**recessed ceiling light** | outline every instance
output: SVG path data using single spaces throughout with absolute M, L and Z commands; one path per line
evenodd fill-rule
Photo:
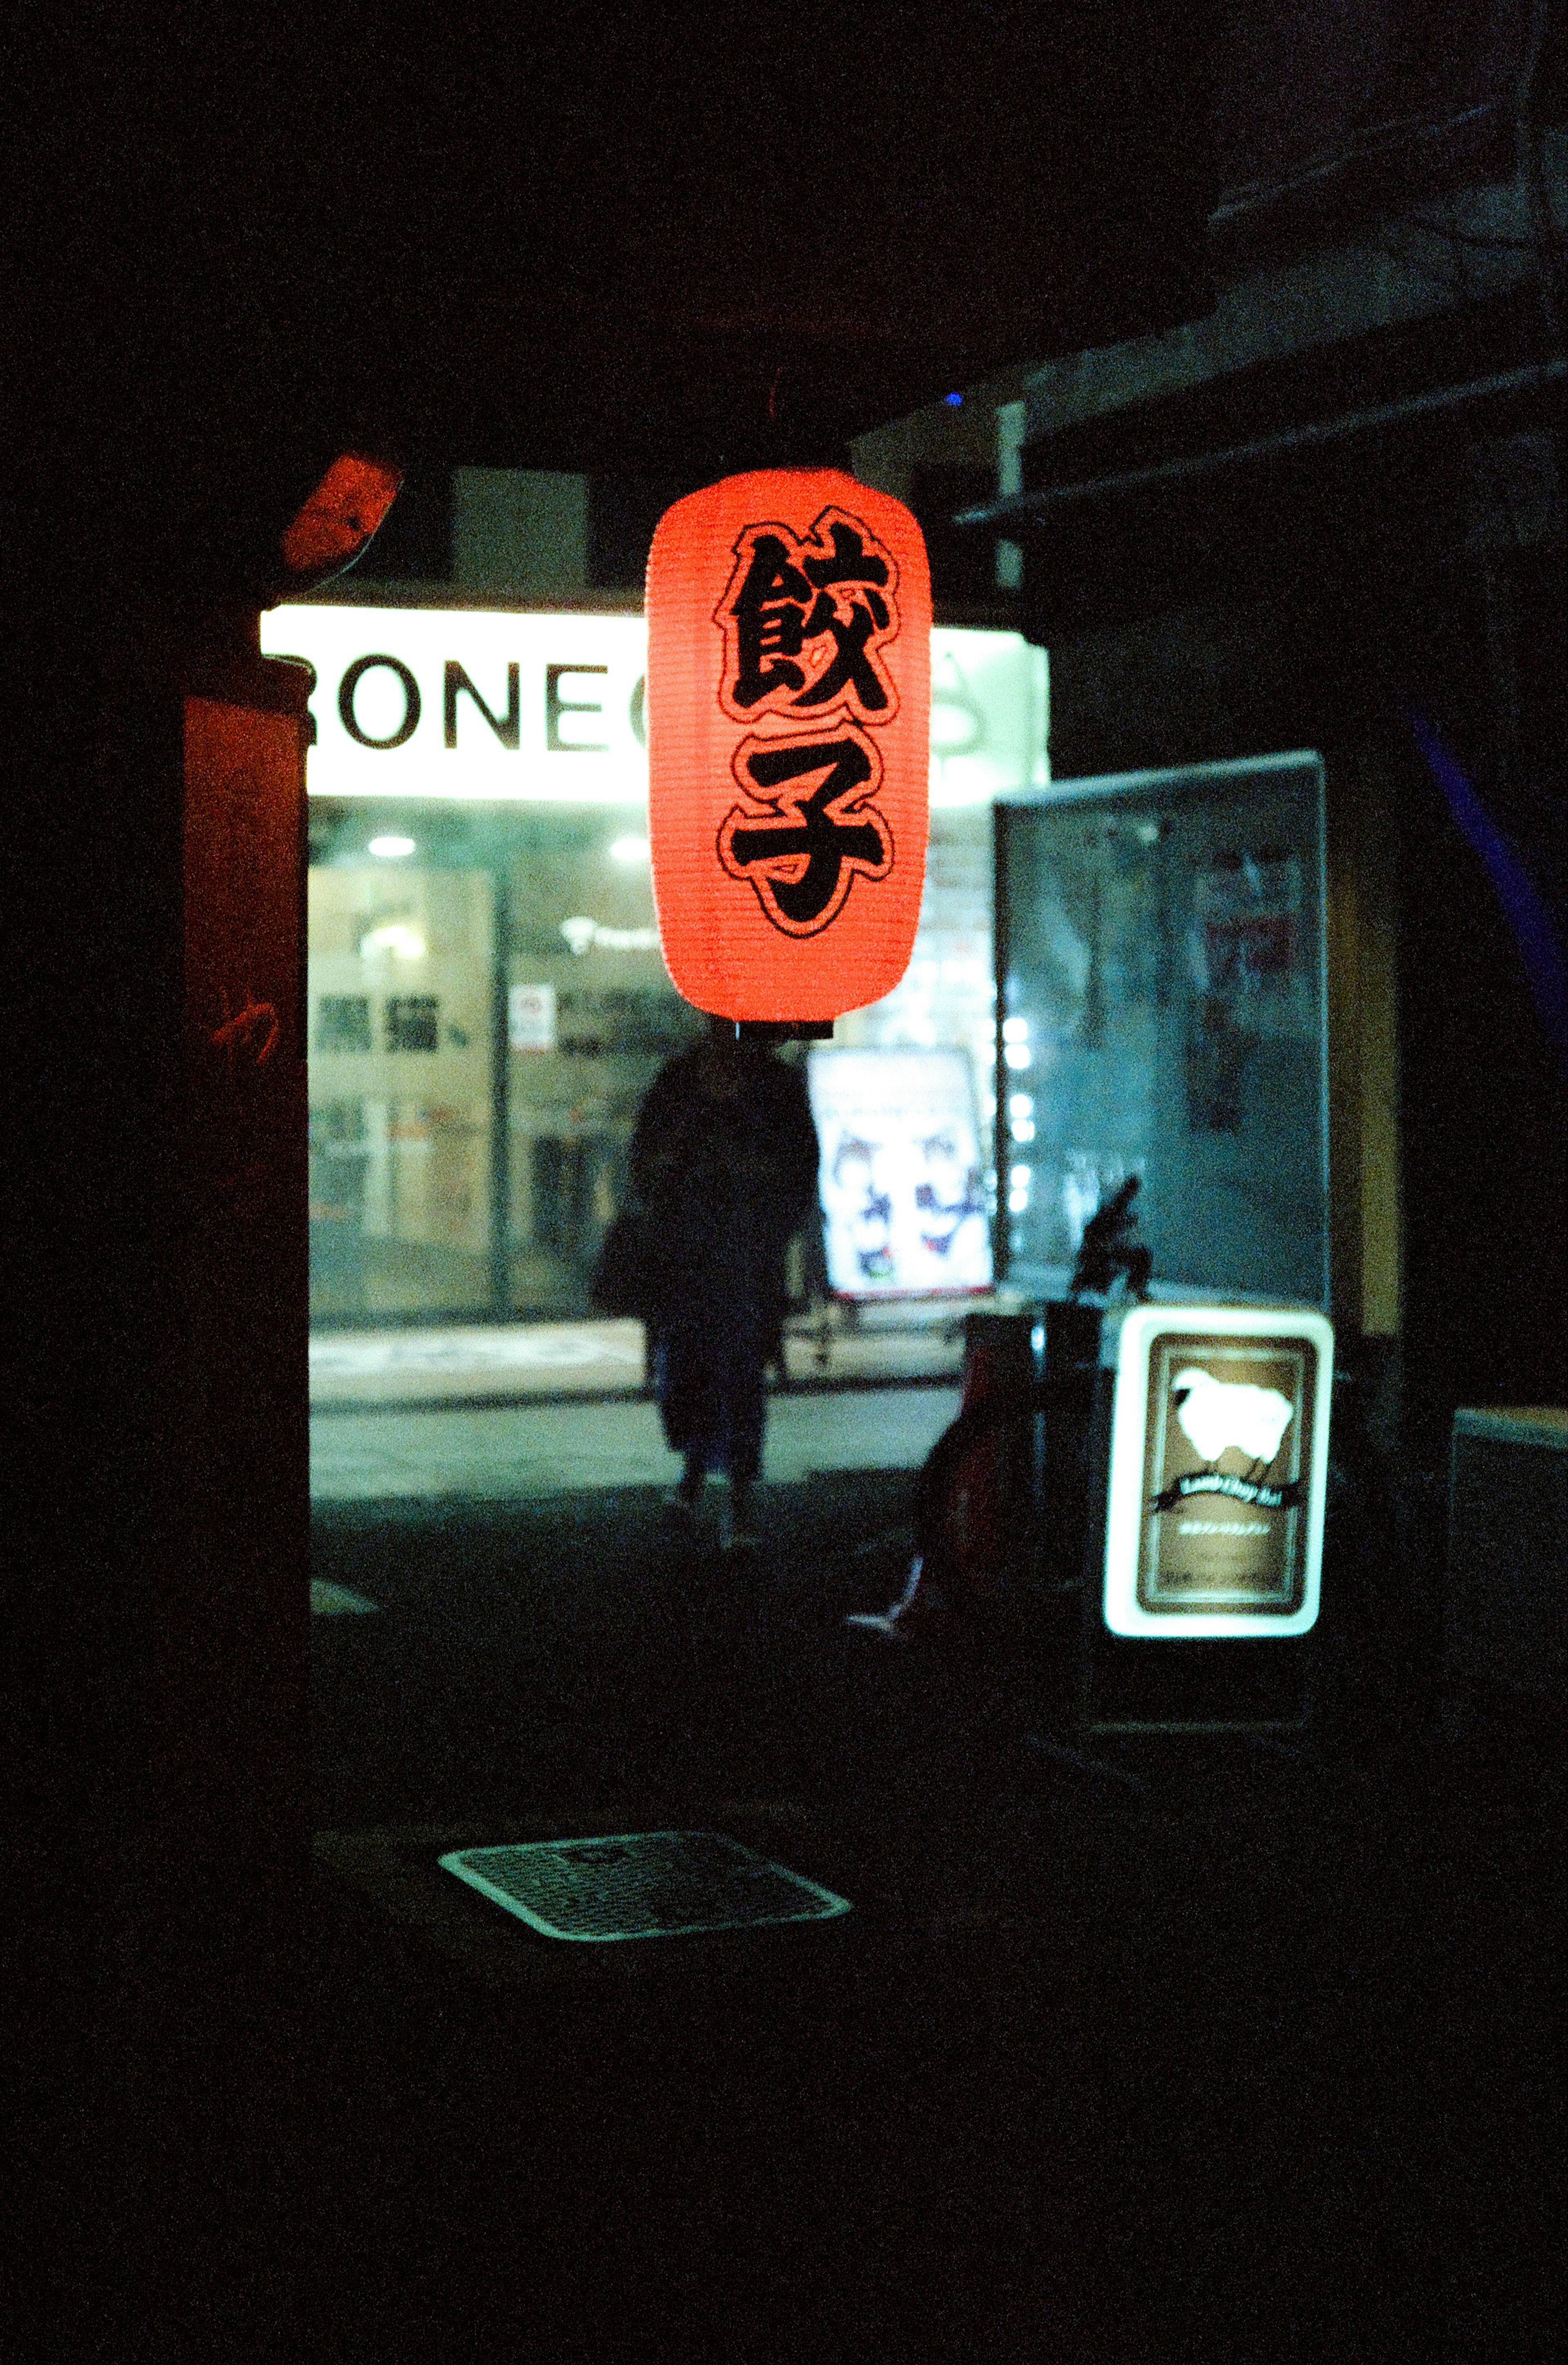
M 647 862 L 650 857 L 650 844 L 648 838 L 642 835 L 627 835 L 611 841 L 609 847 L 610 858 L 618 863 L 628 866 Z
M 402 859 L 413 855 L 416 850 L 416 841 L 405 835 L 392 834 L 377 835 L 367 842 L 367 851 L 371 856 L 386 859 Z
M 396 959 L 422 960 L 427 953 L 426 941 L 418 930 L 400 921 L 387 921 L 371 928 L 361 937 L 359 948 L 362 958 L 372 959 L 389 957 Z

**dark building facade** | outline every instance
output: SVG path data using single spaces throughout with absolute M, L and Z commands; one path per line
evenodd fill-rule
M 589 50 L 569 14 L 525 11 L 493 39 L 376 33 L 330 57 L 260 14 L 234 35 L 43 15 L 13 62 L 16 297 L 8 317 L 6 880 L 7 1274 L 15 1302 L 6 1675 L 36 1889 L 36 2006 L 109 2031 L 82 2078 L 110 2219 L 155 2116 L 190 2103 L 171 2057 L 125 2101 L 152 1998 L 200 1998 L 210 2185 L 301 2107 L 284 2059 L 307 1875 L 306 1157 L 301 963 L 303 685 L 257 653 L 257 611 L 309 586 L 282 538 L 340 453 L 408 467 L 407 571 L 427 568 L 440 532 L 421 488 L 454 466 L 503 466 L 678 488 L 759 460 L 913 454 L 918 436 L 871 432 L 960 390 L 969 434 L 1002 370 L 1018 472 L 967 533 L 1014 556 L 962 559 L 952 468 L 978 460 L 931 433 L 918 455 L 955 589 L 1050 647 L 1057 775 L 1315 746 L 1328 765 L 1339 1042 L 1340 1305 L 1348 1336 L 1398 1339 L 1393 1449 L 1434 1472 L 1455 1403 L 1560 1396 L 1564 1362 L 1562 1048 L 1563 455 L 1562 56 L 1545 6 L 1193 8 L 1080 6 L 918 12 L 902 47 L 827 8 L 679 34 L 675 12 L 622 12 Z M 881 166 L 829 207 L 813 140 L 863 87 L 880 93 Z M 594 566 L 623 571 L 648 505 L 634 489 L 592 508 Z M 70 2188 L 38 2175 L 45 2215 Z

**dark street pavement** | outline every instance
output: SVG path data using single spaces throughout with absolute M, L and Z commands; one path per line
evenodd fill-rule
M 309 1949 L 308 2174 L 288 2175 L 308 2272 L 298 2353 L 316 2361 L 455 2358 L 1232 2359 L 1546 2359 L 1559 2355 L 1556 1936 L 1563 1806 L 1560 1760 L 1490 1722 L 1445 1726 L 1391 1636 L 1326 1617 L 1315 1724 L 1305 1736 L 1077 1738 L 1068 1714 L 1071 1621 L 1026 1575 L 984 1620 L 897 1642 L 845 1627 L 845 1612 L 890 1601 L 907 1561 L 911 1474 L 859 1470 L 769 1488 L 765 1547 L 748 1561 L 672 1539 L 648 1486 L 520 1502 L 318 1506 L 315 1574 L 376 1608 L 314 1619 L 316 1884 Z M 553 1944 L 435 1867 L 454 1844 L 681 1827 L 722 1829 L 852 1900 L 852 1912 L 823 1923 L 598 1947 Z

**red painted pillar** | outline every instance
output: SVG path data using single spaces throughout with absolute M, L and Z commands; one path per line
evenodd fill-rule
M 308 1598 L 308 1258 L 302 839 L 305 674 L 256 654 L 252 616 L 246 648 L 188 664 L 182 682 L 184 1141 L 172 1231 L 177 1250 L 182 1530 L 163 1568 L 155 1624 L 156 1793 L 168 1844 L 194 1863 L 240 1845 L 290 1889 L 303 1853 Z

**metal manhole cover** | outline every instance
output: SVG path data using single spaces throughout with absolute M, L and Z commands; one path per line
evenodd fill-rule
M 827 1918 L 850 1911 L 849 1901 L 721 1834 L 708 1832 L 662 1832 L 467 1849 L 441 1856 L 439 1865 L 546 1935 L 564 1940 L 599 1942 L 717 1931 Z

